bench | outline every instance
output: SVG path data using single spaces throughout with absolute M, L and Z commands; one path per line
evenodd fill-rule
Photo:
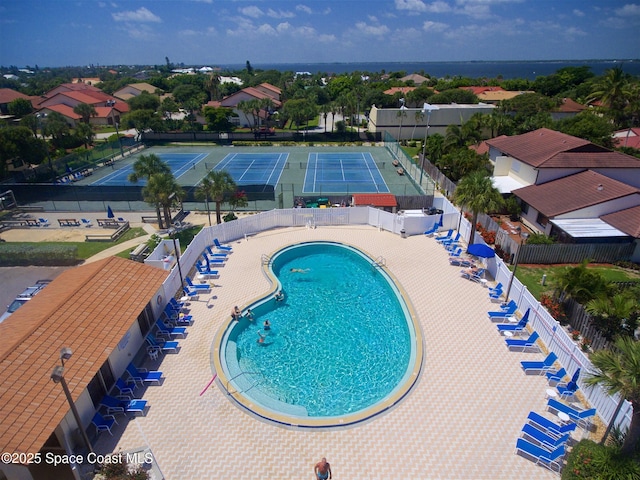
M 134 250 L 130 252 L 130 259 L 135 261 L 142 262 L 143 262 L 144 259 L 146 255 L 147 251 L 149 247 L 146 243 L 141 243 L 143 244 L 138 245 Z
M 98 226 L 105 228 L 114 228 L 118 229 L 124 223 L 114 219 L 97 219 Z
M 157 216 L 142 216 L 140 220 L 144 223 L 158 223 L 158 219 Z
M 8 229 L 12 228 L 37 227 L 41 226 L 39 220 L 35 219 L 23 218 L 25 219 L 10 220 L 6 220 L 2 221 L 2 225 Z
M 130 228 L 129 222 L 120 222 L 119 227 L 111 234 L 89 234 L 85 235 L 85 241 L 102 241 L 111 242 L 115 241 L 125 232 Z
M 80 222 L 76 219 L 58 219 L 59 225 L 62 227 L 71 227 L 80 226 Z

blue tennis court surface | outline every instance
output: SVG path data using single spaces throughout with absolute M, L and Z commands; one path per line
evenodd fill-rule
M 303 189 L 303 193 L 341 193 L 350 192 L 373 193 L 389 193 L 389 190 L 371 154 L 366 152 L 342 153 L 313 153 L 309 154 Z
M 169 165 L 174 176 L 178 180 L 184 174 L 190 170 L 194 169 L 196 165 L 203 161 L 209 154 L 205 153 L 163 153 L 158 155 L 161 159 Z M 132 183 L 128 180 L 128 176 L 133 172 L 133 165 L 128 165 L 92 183 L 91 185 L 99 186 L 103 185 L 112 186 L 131 185 Z M 146 179 L 140 179 L 136 184 L 146 186 Z
M 279 181 L 288 158 L 289 153 L 236 153 L 232 154 L 228 154 L 220 163 L 215 166 L 214 171 L 220 171 L 225 170 L 231 175 L 235 183 L 240 186 L 245 185 L 272 185 L 274 188 Z

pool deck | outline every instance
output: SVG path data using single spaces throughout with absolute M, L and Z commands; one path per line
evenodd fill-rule
M 104 432 L 95 443 L 96 452 L 107 453 L 150 446 L 165 479 L 255 479 L 259 478 L 312 479 L 314 464 L 325 456 L 332 465 L 334 479 L 507 479 L 558 478 L 553 473 L 514 453 L 515 443 L 531 409 L 552 419 L 556 418 L 546 411 L 545 377 L 524 375 L 520 360 L 543 360 L 543 353 L 511 353 L 486 313 L 496 308 L 482 286 L 459 277 L 460 268 L 449 265 L 446 251 L 431 238 L 416 236 L 406 238 L 365 225 L 309 229 L 303 227 L 274 229 L 232 243 L 233 252 L 211 292 L 189 305 L 195 320 L 185 339 L 178 339 L 181 350 L 146 366 L 164 371 L 164 384 L 137 390 L 150 404 L 148 415 L 128 421 L 119 415 L 113 438 Z M 260 257 L 292 243 L 315 240 L 329 240 L 352 244 L 375 258 L 381 255 L 415 307 L 424 336 L 424 364 L 421 377 L 411 392 L 396 407 L 361 425 L 348 428 L 319 431 L 286 429 L 257 419 L 234 406 L 216 382 L 201 396 L 212 377 L 211 356 L 213 338 L 235 304 L 242 307 L 270 288 L 261 270 Z

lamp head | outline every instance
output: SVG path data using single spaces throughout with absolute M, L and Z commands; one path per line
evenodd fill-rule
M 64 367 L 60 365 L 56 366 L 55 366 L 52 372 L 50 377 L 53 381 L 55 383 L 59 383 L 63 380 L 64 376 Z
M 63 362 L 70 359 L 72 355 L 72 351 L 71 348 L 67 347 L 63 347 L 60 352 L 60 358 Z

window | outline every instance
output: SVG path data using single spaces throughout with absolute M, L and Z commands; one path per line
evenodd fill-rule
M 526 202 L 522 202 L 521 200 L 521 210 L 522 214 L 528 214 L 529 208 L 529 206 Z
M 542 214 L 543 213 L 538 213 L 537 219 L 537 223 L 542 226 L 547 226 L 549 222 L 549 218 Z

